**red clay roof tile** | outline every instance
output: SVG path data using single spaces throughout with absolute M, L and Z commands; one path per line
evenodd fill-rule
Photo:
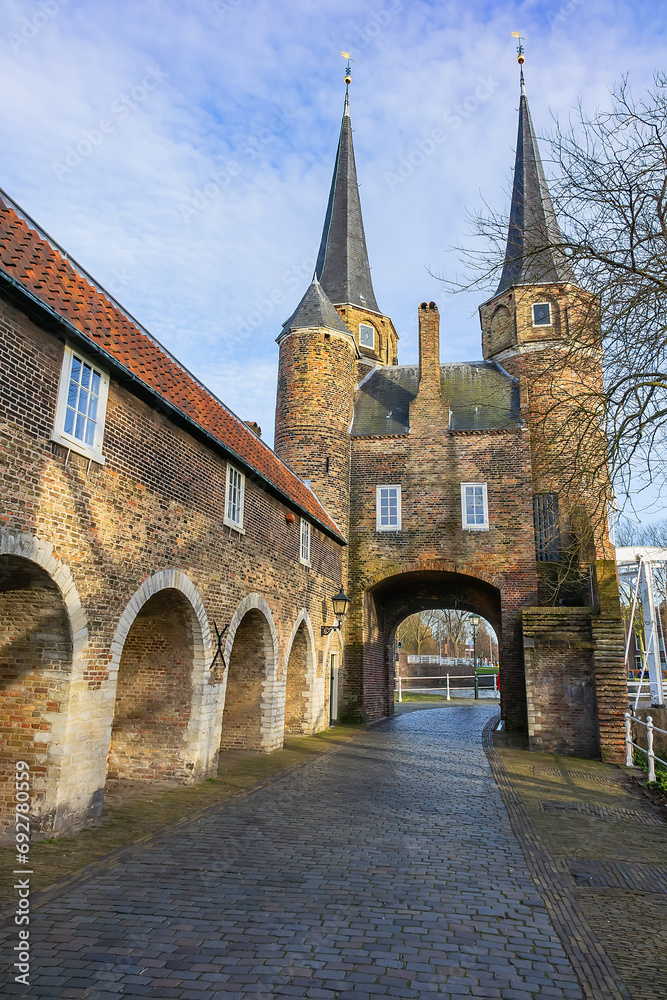
M 251 469 L 256 471 L 284 495 L 329 531 L 342 538 L 340 530 L 305 484 L 237 417 L 158 343 L 90 281 L 77 272 L 72 264 L 47 237 L 31 227 L 10 204 L 0 198 L 0 267 L 13 271 L 12 280 L 20 280 L 27 290 L 52 307 L 87 338 L 96 342 L 135 376 L 235 453 Z

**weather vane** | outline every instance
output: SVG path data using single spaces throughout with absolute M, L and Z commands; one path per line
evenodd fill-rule
M 351 73 L 351 62 L 355 62 L 355 60 L 351 59 L 350 53 L 341 51 L 341 56 L 347 59 L 346 73 L 344 81 L 347 87 L 352 82 Z
M 525 37 L 521 36 L 519 32 L 511 32 L 511 36 L 518 39 L 517 54 L 517 62 L 522 66 L 525 61 L 524 46 L 523 48 L 522 42 L 526 40 Z

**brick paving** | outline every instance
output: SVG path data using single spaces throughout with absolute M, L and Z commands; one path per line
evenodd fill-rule
M 5 994 L 44 998 L 104 1000 L 129 997 L 269 1000 L 275 997 L 352 1000 L 384 996 L 405 1000 L 435 995 L 523 1000 L 585 997 L 531 877 L 482 747 L 480 734 L 496 707 L 481 705 L 413 712 L 363 732 L 359 738 L 237 801 L 230 802 L 125 857 L 115 869 L 104 869 L 48 898 L 35 910 L 31 930 L 33 961 L 30 988 L 14 984 L 7 965 Z M 16 941 L 13 928 L 2 936 L 4 960 Z

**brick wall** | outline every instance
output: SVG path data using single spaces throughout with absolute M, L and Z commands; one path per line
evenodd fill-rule
M 347 704 L 362 699 L 371 718 L 387 713 L 384 682 L 393 683 L 393 660 L 386 666 L 386 646 L 403 617 L 427 607 L 457 607 L 478 612 L 488 619 L 499 634 L 504 710 L 509 727 L 525 728 L 525 698 L 520 637 L 520 607 L 535 602 L 537 589 L 527 434 L 520 430 L 489 432 L 448 432 L 441 429 L 438 434 L 353 439 L 351 483 L 350 580 L 351 603 L 347 626 L 347 658 L 343 697 Z M 489 532 L 462 531 L 460 482 L 487 482 L 490 523 Z M 396 484 L 402 487 L 402 531 L 376 532 L 376 484 Z
M 299 564 L 299 518 L 290 524 L 287 508 L 248 477 L 246 484 L 244 535 L 222 525 L 226 461 L 113 381 L 109 389 L 103 467 L 68 453 L 50 442 L 64 345 L 26 319 L 18 310 L 4 303 L 0 305 L 0 337 L 3 371 L 0 387 L 0 448 L 4 458 L 0 476 L 3 519 L 0 526 L 0 552 L 14 552 L 27 568 L 39 561 L 56 583 L 68 607 L 76 648 L 66 702 L 57 704 L 45 750 L 51 775 L 44 796 L 43 830 L 83 824 L 99 806 L 104 785 L 109 735 L 124 644 L 151 588 L 171 574 L 168 586 L 183 590 L 197 614 L 190 718 L 182 742 L 180 768 L 196 781 L 214 768 L 223 711 L 224 677 L 208 671 L 213 654 L 209 632 L 213 618 L 222 628 L 249 594 L 262 595 L 275 632 L 276 662 L 287 653 L 287 644 L 299 614 L 305 610 L 318 637 L 324 607 L 341 583 L 341 546 L 314 527 L 310 568 Z M 285 690 L 278 679 L 271 688 L 272 704 L 262 709 L 272 728 L 271 746 L 278 745 Z M 324 684 L 320 677 L 317 697 L 324 698 Z M 55 788 L 61 781 L 57 809 Z M 312 717 L 323 718 L 322 706 Z
M 166 590 L 155 595 L 143 607 L 135 619 L 124 644 L 118 675 L 108 770 L 109 777 L 136 778 L 156 778 L 181 777 L 185 775 L 181 755 L 185 733 L 190 717 L 194 647 L 189 608 L 184 597 L 178 591 Z
M 600 753 L 595 675 L 593 656 L 595 647 L 591 622 L 591 610 L 583 608 L 531 608 L 523 611 L 524 652 L 526 664 L 526 680 L 529 744 L 531 749 L 596 758 Z
M 286 677 L 285 721 L 285 732 L 292 734 L 302 734 L 308 729 L 308 703 L 309 699 L 308 680 L 308 643 L 305 625 L 302 624 L 295 635 L 287 664 Z
M 54 715 L 60 711 L 67 694 L 72 651 L 72 644 L 66 609 L 58 589 L 48 575 L 38 567 L 14 557 L 2 556 L 0 560 L 0 799 L 2 816 L 12 809 L 14 789 L 14 764 L 19 760 L 29 763 L 35 812 L 39 812 L 46 789 L 48 763 L 45 751 Z

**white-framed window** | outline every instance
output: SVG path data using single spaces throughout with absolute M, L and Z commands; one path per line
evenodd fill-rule
M 300 562 L 305 565 L 310 565 L 311 559 L 311 524 L 306 520 L 301 518 L 300 531 Z
M 462 529 L 467 530 L 485 531 L 489 529 L 487 487 L 485 483 L 461 483 Z
M 401 529 L 402 525 L 401 496 L 401 485 L 381 485 L 376 487 L 376 531 L 396 531 Z
M 82 454 L 103 464 L 102 448 L 109 381 L 109 376 L 78 351 L 66 345 L 63 359 L 53 434 L 53 440 L 65 447 Z
M 543 303 L 534 303 L 532 306 L 532 318 L 533 326 L 548 326 L 552 325 L 551 304 L 547 302 Z
M 239 531 L 243 531 L 244 498 L 245 490 L 245 476 L 229 463 L 227 471 L 224 523 Z
M 359 328 L 359 341 L 360 345 L 373 350 L 375 349 L 375 329 L 371 324 L 365 323 L 360 323 Z

